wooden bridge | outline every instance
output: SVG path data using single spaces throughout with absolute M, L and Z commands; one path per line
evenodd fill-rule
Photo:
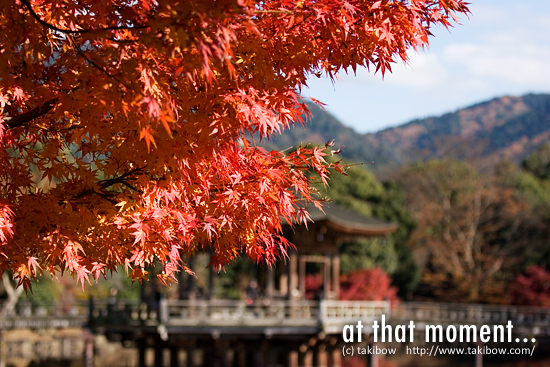
M 485 325 L 504 325 L 510 320 L 517 329 L 535 329 L 538 334 L 550 330 L 550 308 L 517 306 L 421 302 L 404 302 L 392 307 L 388 301 L 340 301 L 334 300 L 312 301 L 282 301 L 256 302 L 252 304 L 236 300 L 160 300 L 158 308 L 149 308 L 146 304 L 135 301 L 119 301 L 111 305 L 106 301 L 102 300 L 93 303 L 93 307 L 90 312 L 92 325 L 156 326 L 161 324 L 176 328 L 244 328 L 252 330 L 256 328 L 279 328 L 294 327 L 315 328 L 326 333 L 341 333 L 343 326 L 362 321 L 366 333 L 371 331 L 367 326 L 384 315 L 393 324 L 408 323 L 411 319 L 421 328 L 427 324 L 451 325 L 456 324 Z
M 342 331 L 345 325 L 355 325 L 361 320 L 363 327 L 364 341 L 369 342 L 374 320 L 380 322 L 382 314 L 391 325 L 408 325 L 411 320 L 416 324 L 416 332 L 423 333 L 426 325 L 478 325 L 506 325 L 510 320 L 513 324 L 513 338 L 537 337 L 538 343 L 550 343 L 550 309 L 529 307 L 412 302 L 402 303 L 392 308 L 389 302 L 349 301 L 326 300 L 322 301 L 270 301 L 247 304 L 243 301 L 229 300 L 161 300 L 156 308 L 150 308 L 138 302 L 119 302 L 115 304 L 96 302 L 92 310 L 91 326 L 96 332 L 105 333 L 113 340 L 140 340 L 137 344 L 139 352 L 139 366 L 163 366 L 169 354 L 172 366 L 180 366 L 182 360 L 189 360 L 187 366 L 318 366 L 341 366 Z M 424 338 L 415 338 L 421 344 Z M 152 353 L 146 358 L 147 349 Z M 191 357 L 198 352 L 199 358 Z M 178 357 L 182 352 L 186 358 Z
M 110 325 L 149 326 L 163 324 L 176 327 L 244 327 L 248 328 L 279 327 L 322 327 L 325 332 L 341 332 L 343 325 L 351 324 L 360 320 L 365 324 L 380 319 L 381 315 L 385 315 L 387 319 L 396 324 L 413 320 L 417 325 L 430 324 L 468 324 L 481 325 L 506 324 L 509 320 L 518 328 L 538 328 L 538 332 L 550 331 L 550 308 L 518 306 L 421 302 L 404 302 L 392 307 L 388 301 L 339 301 L 335 300 L 315 301 L 276 301 L 256 302 L 252 304 L 236 300 L 168 300 L 162 299 L 156 309 L 138 301 L 118 300 L 110 304 L 107 300 L 78 303 L 68 307 L 58 305 L 36 306 L 22 302 L 13 313 L 6 314 L 0 313 L 0 329 L 5 330 L 25 328 L 31 329 L 84 327 L 90 319 L 92 325 L 99 326 L 107 321 Z
M 168 357 L 172 366 L 276 366 L 340 366 L 343 327 L 362 321 L 365 337 L 372 332 L 372 323 L 383 315 L 391 325 L 407 324 L 412 320 L 420 332 L 427 325 L 506 325 L 509 320 L 514 326 L 514 337 L 536 337 L 539 344 L 550 344 L 550 309 L 530 307 L 462 304 L 406 302 L 393 307 L 387 302 L 325 300 L 321 301 L 299 301 L 293 300 L 256 302 L 252 304 L 236 300 L 171 300 L 161 299 L 156 307 L 137 301 L 103 300 L 66 307 L 35 307 L 22 303 L 13 314 L 0 314 L 0 329 L 4 335 L 0 356 L 23 354 L 34 351 L 38 358 L 51 356 L 56 353 L 63 357 L 82 357 L 87 344 L 83 342 L 83 333 L 61 340 L 50 338 L 48 342 L 30 338 L 22 340 L 6 338 L 10 330 L 72 329 L 89 327 L 96 333 L 103 333 L 113 340 L 125 341 L 125 345 L 132 345 L 138 348 L 138 366 L 164 365 Z

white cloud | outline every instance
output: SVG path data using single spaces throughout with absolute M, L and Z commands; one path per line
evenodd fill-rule
M 341 74 L 343 84 L 363 84 L 368 83 L 383 84 L 387 84 L 404 87 L 420 88 L 421 89 L 433 88 L 444 83 L 449 76 L 447 68 L 442 64 L 439 55 L 432 53 L 410 51 L 409 54 L 409 62 L 406 64 L 402 61 L 392 64 L 392 72 L 387 72 L 383 79 L 380 73 L 374 74 L 373 72 L 363 68 L 358 69 L 356 78 L 347 75 L 343 76 Z
M 387 74 L 383 81 L 380 74 L 375 75 L 365 69 L 358 69 L 357 76 L 341 74 L 341 80 L 332 85 L 329 81 L 315 80 L 307 94 L 327 102 L 331 110 L 341 117 L 344 122 L 362 131 L 370 131 L 416 117 L 427 116 L 454 110 L 476 102 L 503 95 L 518 95 L 530 92 L 550 92 L 550 1 L 546 0 L 478 0 L 471 3 L 472 14 L 468 19 L 462 18 L 463 25 L 457 26 L 448 31 L 442 28 L 434 29 L 435 37 L 431 39 L 429 49 L 418 53 L 410 52 L 410 65 L 393 64 L 393 73 Z
M 444 58 L 451 65 L 463 66 L 466 70 L 468 78 L 482 78 L 494 83 L 510 83 L 520 86 L 537 88 L 550 85 L 550 70 L 547 63 L 550 58 L 550 47 L 543 47 L 527 44 L 515 43 L 506 47 L 500 44 L 478 43 L 480 44 L 466 43 L 453 45 L 446 48 L 444 52 Z
M 400 64 L 396 65 L 392 74 L 387 75 L 387 82 L 396 85 L 425 89 L 428 88 L 435 88 L 445 83 L 449 77 L 449 73 L 437 54 L 421 52 L 419 53 L 411 52 L 409 56 L 410 60 L 408 65 Z

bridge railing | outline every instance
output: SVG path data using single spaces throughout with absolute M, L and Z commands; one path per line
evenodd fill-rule
M 319 318 L 319 303 L 310 301 L 259 301 L 248 304 L 244 301 L 224 300 L 207 300 L 166 301 L 166 320 L 169 325 L 188 326 L 200 325 L 227 326 L 245 325 L 250 326 L 314 326 Z M 162 310 L 160 316 L 164 316 Z
M 360 320 L 364 326 L 364 332 L 370 332 L 374 320 L 380 320 L 382 315 L 390 316 L 390 301 L 351 301 L 327 300 L 320 302 L 320 316 L 324 331 L 328 333 L 340 333 L 345 325 L 355 325 Z
M 416 302 L 408 302 L 401 304 L 392 310 L 391 315 L 392 322 L 406 321 L 413 320 L 416 322 L 424 322 L 433 324 L 442 323 L 487 324 L 505 324 L 510 320 L 514 325 L 533 326 L 550 326 L 550 308 L 520 306 L 498 305 L 464 304 Z
M 94 302 L 91 312 L 91 323 L 97 325 L 155 325 L 161 323 L 167 326 L 196 327 L 229 327 L 233 326 L 264 327 L 316 327 L 329 331 L 338 329 L 349 323 L 355 323 L 359 320 L 369 323 L 378 318 L 384 313 L 389 314 L 389 302 L 357 301 L 309 301 L 305 300 L 295 301 L 284 300 L 259 301 L 248 304 L 244 301 L 234 300 L 166 300 L 162 299 L 155 308 L 138 302 L 119 301 L 111 304 L 107 302 Z
M 88 306 L 87 302 L 79 302 L 71 304 L 62 304 L 56 303 L 36 305 L 26 302 L 20 302 L 13 310 L 7 311 L 0 311 L 0 329 L 32 328 L 30 329 L 48 328 L 80 327 L 86 324 L 88 317 Z

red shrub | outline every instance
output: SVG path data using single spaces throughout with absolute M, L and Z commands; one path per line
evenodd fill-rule
M 307 274 L 305 279 L 306 293 L 306 299 L 311 300 L 315 299 L 319 295 L 322 290 L 323 280 L 321 272 L 316 274 Z
M 537 306 L 550 307 L 550 273 L 543 268 L 538 266 L 531 266 L 527 271 L 525 275 L 518 275 L 512 283 L 511 282 L 509 293 L 512 304 L 521 305 Z
M 348 275 L 342 275 L 340 279 L 341 288 L 340 293 L 340 300 L 388 300 L 394 302 L 398 302 L 397 289 L 395 286 L 391 286 L 391 278 L 380 268 L 373 268 L 371 269 L 361 270 L 353 272 Z

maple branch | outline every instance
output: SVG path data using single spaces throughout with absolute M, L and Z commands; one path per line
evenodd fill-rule
M 137 188 L 127 182 L 126 179 L 130 176 L 138 172 L 143 171 L 144 167 L 140 168 L 139 167 L 120 175 L 120 176 L 105 180 L 99 181 L 99 186 L 104 189 L 115 184 L 119 183 L 124 185 L 137 192 Z
M 123 174 L 119 176 L 109 179 L 98 181 L 98 186 L 103 190 L 117 183 L 126 186 L 132 190 L 137 191 L 139 190 L 128 182 L 126 180 L 131 176 L 143 170 L 146 167 L 138 167 Z M 109 191 L 96 191 L 92 189 L 88 189 L 79 193 L 74 196 L 74 199 L 80 199 L 86 196 L 94 194 L 98 195 L 104 199 L 114 204 L 117 202 L 112 199 L 113 193 Z
M 91 65 L 102 72 L 109 77 L 113 79 L 125 87 L 129 89 L 131 89 L 129 85 L 128 85 L 123 81 L 119 79 L 116 75 L 112 75 L 108 70 L 104 68 L 93 60 L 88 57 L 81 48 L 74 40 L 70 35 L 68 38 L 76 51 L 81 56 Z
M 47 101 L 41 105 L 29 111 L 15 116 L 3 118 L 7 125 L 9 129 L 19 127 L 27 123 L 48 113 L 55 105 L 57 101 L 57 98 L 55 98 Z
M 123 30 L 144 29 L 148 27 L 144 25 L 137 25 L 133 27 L 123 26 L 115 26 L 99 28 L 95 28 L 78 30 L 64 29 L 60 28 L 41 19 L 39 15 L 35 12 L 28 0 L 21 0 L 21 1 L 29 11 L 32 17 L 41 24 L 46 27 L 52 30 L 63 33 L 68 34 L 78 34 L 98 32 L 117 30 Z
M 292 15 L 296 13 L 295 11 L 280 9 L 282 10 L 259 10 L 251 11 L 251 13 L 256 14 L 290 14 Z

